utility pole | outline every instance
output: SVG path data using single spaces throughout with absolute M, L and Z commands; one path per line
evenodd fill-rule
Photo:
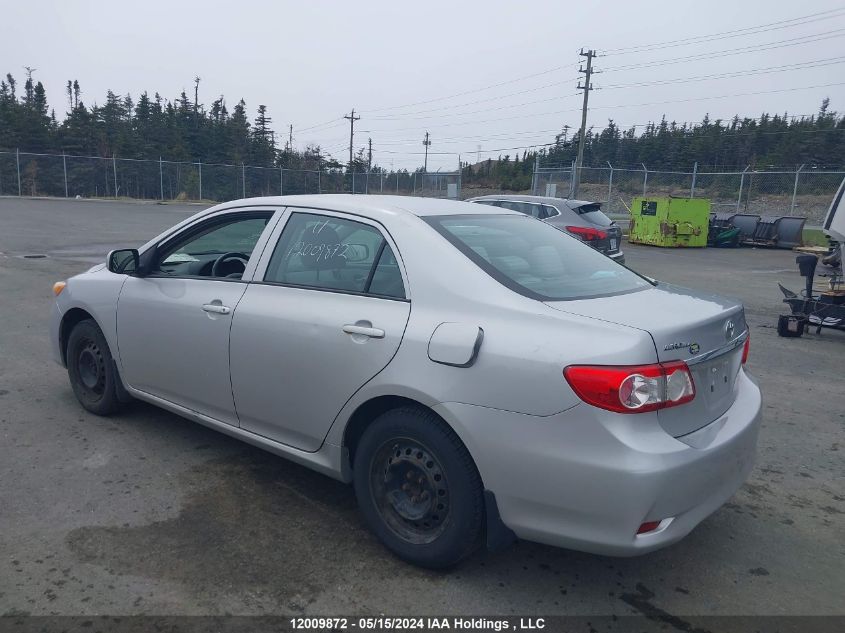
M 371 170 L 372 162 L 372 140 L 370 137 L 368 140 L 369 149 L 368 150 L 368 174 Z
M 198 87 L 202 77 L 195 76 L 194 80 L 195 86 L 194 114 L 194 118 L 195 128 L 198 124 Z
M 428 149 L 431 144 L 429 137 L 429 133 L 428 130 L 425 134 L 425 137 L 423 141 L 423 145 L 425 146 L 425 153 L 424 168 L 423 173 L 427 173 L 427 161 Z
M 288 146 L 291 151 L 292 149 L 292 141 L 293 137 L 292 136 L 293 126 L 291 123 L 289 126 L 289 137 Z
M 353 107 L 350 115 L 346 115 L 342 117 L 350 121 L 350 131 L 349 154 L 349 170 L 351 173 L 353 166 L 353 153 L 354 131 L 354 123 L 356 120 L 360 120 L 360 116 L 355 117 L 355 111 Z
M 588 50 L 585 52 L 582 47 L 579 55 L 586 58 L 586 69 L 580 67 L 578 71 L 585 75 L 583 86 L 580 81 L 576 89 L 583 90 L 583 96 L 582 117 L 579 138 L 579 142 L 576 163 L 576 167 L 572 176 L 573 180 L 572 196 L 576 197 L 578 193 L 583 162 L 588 106 L 589 93 L 592 89 L 591 76 L 593 72 L 592 65 L 592 61 L 596 54 L 595 50 Z

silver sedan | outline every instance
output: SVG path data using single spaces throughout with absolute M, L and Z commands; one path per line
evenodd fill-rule
M 144 400 L 353 485 L 365 520 L 387 547 L 408 561 L 433 568 L 453 565 L 483 543 L 496 549 L 517 537 L 568 548 L 624 556 L 648 552 L 679 540 L 733 495 L 752 469 L 761 411 L 761 392 L 744 368 L 750 342 L 742 305 L 730 300 L 689 291 L 642 277 L 550 225 L 514 211 L 477 204 L 405 197 L 334 195 L 257 198 L 226 203 L 198 213 L 138 248 L 110 252 L 107 262 L 55 285 L 51 335 L 56 360 L 67 368 L 72 388 L 83 407 L 97 414 L 111 414 L 133 398 Z

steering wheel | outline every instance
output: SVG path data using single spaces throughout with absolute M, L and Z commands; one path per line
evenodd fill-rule
M 212 266 L 211 275 L 213 277 L 221 277 L 221 271 L 223 264 L 230 260 L 240 261 L 245 269 L 247 265 L 249 257 L 245 254 L 240 252 L 229 252 L 221 255 L 215 260 Z M 243 271 L 239 273 L 233 273 L 224 276 L 231 277 L 235 275 L 242 275 Z

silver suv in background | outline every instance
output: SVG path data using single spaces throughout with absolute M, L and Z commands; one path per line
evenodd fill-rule
M 601 203 L 595 202 L 548 197 L 521 195 L 493 195 L 472 198 L 467 201 L 509 209 L 540 219 L 563 231 L 579 239 L 600 252 L 623 264 L 625 259 L 621 246 L 622 232 L 620 227 L 601 211 Z

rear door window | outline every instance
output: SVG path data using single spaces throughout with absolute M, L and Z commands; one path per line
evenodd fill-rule
M 363 293 L 394 298 L 406 298 L 400 269 L 392 250 L 380 231 L 371 225 L 339 217 L 295 212 L 287 222 L 269 263 L 263 281 L 288 285 L 355 293 Z

